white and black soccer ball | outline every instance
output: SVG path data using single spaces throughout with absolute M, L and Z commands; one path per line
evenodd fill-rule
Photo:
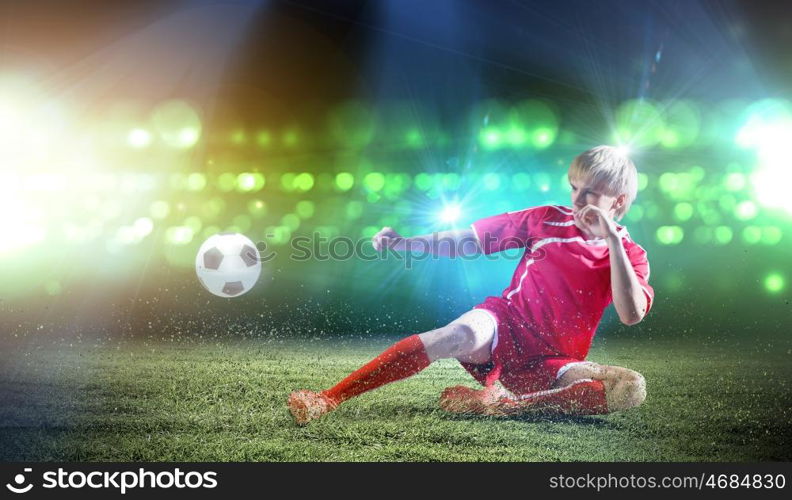
M 237 297 L 249 291 L 255 284 L 261 274 L 261 264 L 259 252 L 251 240 L 239 233 L 220 233 L 212 236 L 201 245 L 196 257 L 196 273 L 201 284 L 211 293 L 217 296 L 228 298 Z

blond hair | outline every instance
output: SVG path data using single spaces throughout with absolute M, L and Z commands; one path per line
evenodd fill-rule
M 578 155 L 572 162 L 569 169 L 569 178 L 589 181 L 604 193 L 610 196 L 617 197 L 622 194 L 626 194 L 624 203 L 614 214 L 615 220 L 620 220 L 626 214 L 637 195 L 638 187 L 637 169 L 625 152 L 615 147 L 602 145 L 592 148 Z

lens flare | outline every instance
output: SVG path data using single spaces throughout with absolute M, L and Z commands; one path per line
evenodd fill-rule
M 449 224 L 453 224 L 458 221 L 461 216 L 461 207 L 455 203 L 445 205 L 438 215 L 439 219 L 442 223 Z

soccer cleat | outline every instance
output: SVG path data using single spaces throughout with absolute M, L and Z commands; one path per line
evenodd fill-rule
M 287 400 L 287 405 L 295 421 L 299 425 L 304 425 L 335 409 L 339 404 L 321 393 L 305 390 L 292 392 Z
M 492 415 L 504 415 L 503 410 L 499 404 L 499 400 L 509 393 L 500 387 L 492 386 L 479 390 L 472 389 L 464 386 L 456 386 L 454 387 L 446 388 L 441 395 L 440 400 L 440 407 L 447 412 L 467 414 Z

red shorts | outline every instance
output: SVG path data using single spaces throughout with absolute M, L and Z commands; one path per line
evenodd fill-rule
M 565 365 L 583 360 L 561 354 L 535 334 L 530 323 L 521 318 L 502 297 L 489 297 L 481 304 L 477 305 L 474 309 L 483 309 L 494 317 L 497 327 L 491 361 L 485 364 L 461 363 L 464 368 L 483 385 L 488 386 L 499 380 L 504 387 L 515 394 L 525 394 L 550 389 L 555 383 L 559 370 Z

